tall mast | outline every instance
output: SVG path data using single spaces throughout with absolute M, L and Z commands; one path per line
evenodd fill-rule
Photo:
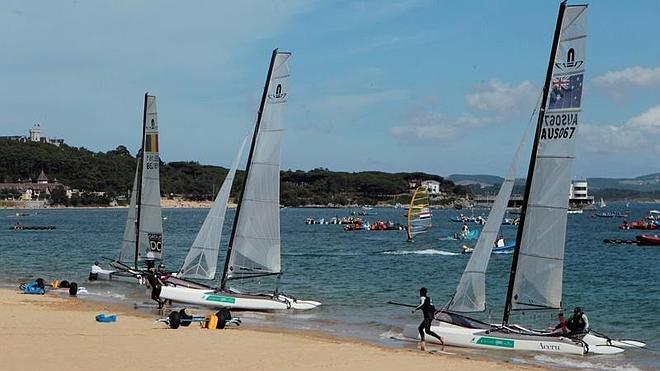
M 527 206 L 530 194 L 532 181 L 537 155 L 537 151 L 539 143 L 549 90 L 556 55 L 556 51 L 559 41 L 563 17 L 566 6 L 566 0 L 564 0 L 560 5 L 552 46 L 545 82 L 543 87 L 543 91 L 537 124 L 526 181 L 523 206 L 522 205 L 515 246 L 513 254 L 509 280 L 502 323 L 507 325 L 512 307 L 511 302 L 519 257 L 526 216 Z
M 136 236 L 135 250 L 134 261 L 134 268 L 137 269 L 138 264 L 139 242 L 140 223 L 141 201 L 141 195 L 142 173 L 143 169 L 142 168 L 144 152 L 144 146 L 146 134 L 147 107 L 148 95 L 148 91 L 144 97 L 143 122 L 142 128 L 143 128 L 141 147 L 140 147 L 138 163 L 138 170 L 139 174 L 138 179 L 138 183 L 136 201 L 137 212 L 136 217 L 136 226 L 135 230 Z
M 227 281 L 229 264 L 238 222 L 246 187 L 253 155 L 255 148 L 261 122 L 263 112 L 270 82 L 278 49 L 274 49 L 272 55 L 259 108 L 253 136 L 245 170 L 245 175 L 241 190 L 240 196 L 233 222 L 232 231 L 228 245 L 221 283 L 220 289 L 224 289 Z

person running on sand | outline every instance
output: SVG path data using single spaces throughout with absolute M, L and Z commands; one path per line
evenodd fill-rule
M 431 298 L 427 296 L 427 290 L 424 286 L 420 290 L 420 305 L 415 308 L 412 312 L 413 313 L 421 309 L 423 313 L 424 318 L 418 329 L 420 336 L 420 349 L 425 352 L 425 333 L 432 336 L 436 338 L 440 341 L 441 345 L 445 345 L 442 337 L 430 330 L 431 324 L 436 312 L 435 308 L 432 304 Z

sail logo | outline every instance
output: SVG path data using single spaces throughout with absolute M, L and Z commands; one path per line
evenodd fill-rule
M 282 91 L 283 89 L 281 84 L 277 84 L 276 88 L 274 93 L 268 95 L 268 99 L 270 103 L 282 103 L 286 102 L 286 99 L 287 93 L 286 93 Z
M 162 250 L 162 234 L 158 233 L 150 233 L 148 234 L 149 246 L 149 250 L 152 252 L 160 253 Z
M 493 346 L 497 347 L 508 348 L 514 348 L 515 342 L 514 340 L 494 338 L 490 337 L 480 337 L 476 342 L 472 338 L 472 342 L 479 345 Z
M 552 110 L 561 109 L 579 109 L 581 105 L 581 101 L 583 82 L 583 73 L 570 76 L 558 76 L 553 78 L 550 85 L 551 90 L 548 105 L 548 109 Z
M 563 71 L 568 70 L 576 70 L 580 68 L 583 64 L 585 62 L 581 60 L 579 61 L 575 61 L 575 50 L 572 48 L 570 48 L 567 53 L 565 62 L 556 62 L 555 65 L 558 69 Z
M 542 350 L 546 350 L 559 351 L 561 350 L 559 344 L 549 344 L 541 342 L 539 344 L 539 349 Z

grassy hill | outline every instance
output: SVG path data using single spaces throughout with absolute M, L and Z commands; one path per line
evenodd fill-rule
M 43 170 L 51 180 L 55 179 L 71 188 L 86 192 L 106 192 L 111 195 L 125 194 L 132 186 L 137 159 L 122 145 L 108 152 L 93 152 L 86 149 L 64 145 L 60 147 L 42 143 L 23 143 L 11 141 L 0 141 L 0 181 L 13 182 L 20 180 L 36 179 Z M 281 203 L 288 206 L 297 206 L 311 204 L 325 205 L 329 203 L 339 205 L 356 204 L 374 204 L 380 202 L 408 202 L 408 181 L 412 179 L 435 180 L 440 181 L 442 190 L 450 196 L 467 193 L 467 188 L 458 186 L 438 175 L 421 173 L 347 172 L 334 172 L 327 169 L 315 169 L 309 171 L 291 170 L 281 171 Z M 216 166 L 202 165 L 196 162 L 172 162 L 160 164 L 161 194 L 165 196 L 172 194 L 195 200 L 212 199 L 224 180 L 228 169 Z M 231 195 L 236 196 L 243 182 L 244 172 L 238 171 Z

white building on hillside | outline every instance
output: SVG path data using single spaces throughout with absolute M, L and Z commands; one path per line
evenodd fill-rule
M 433 180 L 426 180 L 422 182 L 422 185 L 426 187 L 428 193 L 432 195 L 435 195 L 440 194 L 440 182 Z

